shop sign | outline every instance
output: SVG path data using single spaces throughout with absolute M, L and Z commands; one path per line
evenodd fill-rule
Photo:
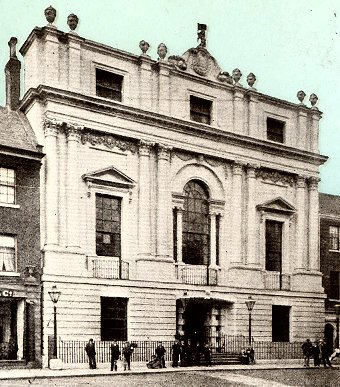
M 13 292 L 14 291 L 10 290 L 4 289 L 6 290 L 0 290 L 0 296 L 3 297 L 13 297 Z

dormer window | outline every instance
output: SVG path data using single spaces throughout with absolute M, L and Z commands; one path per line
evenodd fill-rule
M 121 102 L 122 100 L 122 92 L 123 76 L 110 72 L 100 69 L 96 69 L 96 95 L 101 97 L 110 99 Z
M 273 118 L 267 117 L 267 139 L 275 142 L 284 143 L 284 134 L 285 122 L 278 120 Z
M 211 124 L 211 119 L 212 101 L 201 98 L 194 96 L 190 96 L 190 119 L 197 122 L 202 123 L 209 125 Z

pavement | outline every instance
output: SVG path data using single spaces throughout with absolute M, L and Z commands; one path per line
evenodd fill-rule
M 97 369 L 93 369 L 85 368 L 88 364 L 63 364 L 63 368 L 59 370 L 53 370 L 48 368 L 36 369 L 29 369 L 25 368 L 21 369 L 0 369 L 0 380 L 17 379 L 56 378 L 65 377 L 88 376 L 101 376 L 117 374 L 137 374 L 160 373 L 165 373 L 191 371 L 231 371 L 255 369 L 275 370 L 276 369 L 290 369 L 303 368 L 303 360 L 277 360 L 271 361 L 259 360 L 253 365 L 243 365 L 239 364 L 203 366 L 181 367 L 175 368 L 171 367 L 171 363 L 167 364 L 167 368 L 163 369 L 148 369 L 145 362 L 137 362 L 131 363 L 131 371 L 123 371 L 122 366 L 118 364 L 118 371 L 110 371 L 110 363 L 99 363 Z

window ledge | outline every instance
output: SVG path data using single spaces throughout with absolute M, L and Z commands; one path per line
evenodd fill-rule
M 20 273 L 16 272 L 0 271 L 0 278 L 1 276 L 12 277 L 19 277 L 20 275 Z
M 340 253 L 340 250 L 329 249 L 329 252 L 338 253 Z
M 19 210 L 20 206 L 21 205 L 16 204 L 4 203 L 0 202 L 0 207 L 5 207 L 14 208 L 18 208 Z

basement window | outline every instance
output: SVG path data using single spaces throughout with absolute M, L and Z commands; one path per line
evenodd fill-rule
M 211 117 L 212 101 L 211 101 L 194 96 L 190 96 L 190 120 L 209 125 L 211 124 Z
M 267 118 L 267 139 L 275 142 L 284 143 L 284 132 L 285 122 L 275 119 L 268 117 Z
M 123 76 L 110 72 L 100 69 L 96 69 L 96 95 L 101 97 L 110 99 L 121 102 L 122 100 L 122 92 Z

